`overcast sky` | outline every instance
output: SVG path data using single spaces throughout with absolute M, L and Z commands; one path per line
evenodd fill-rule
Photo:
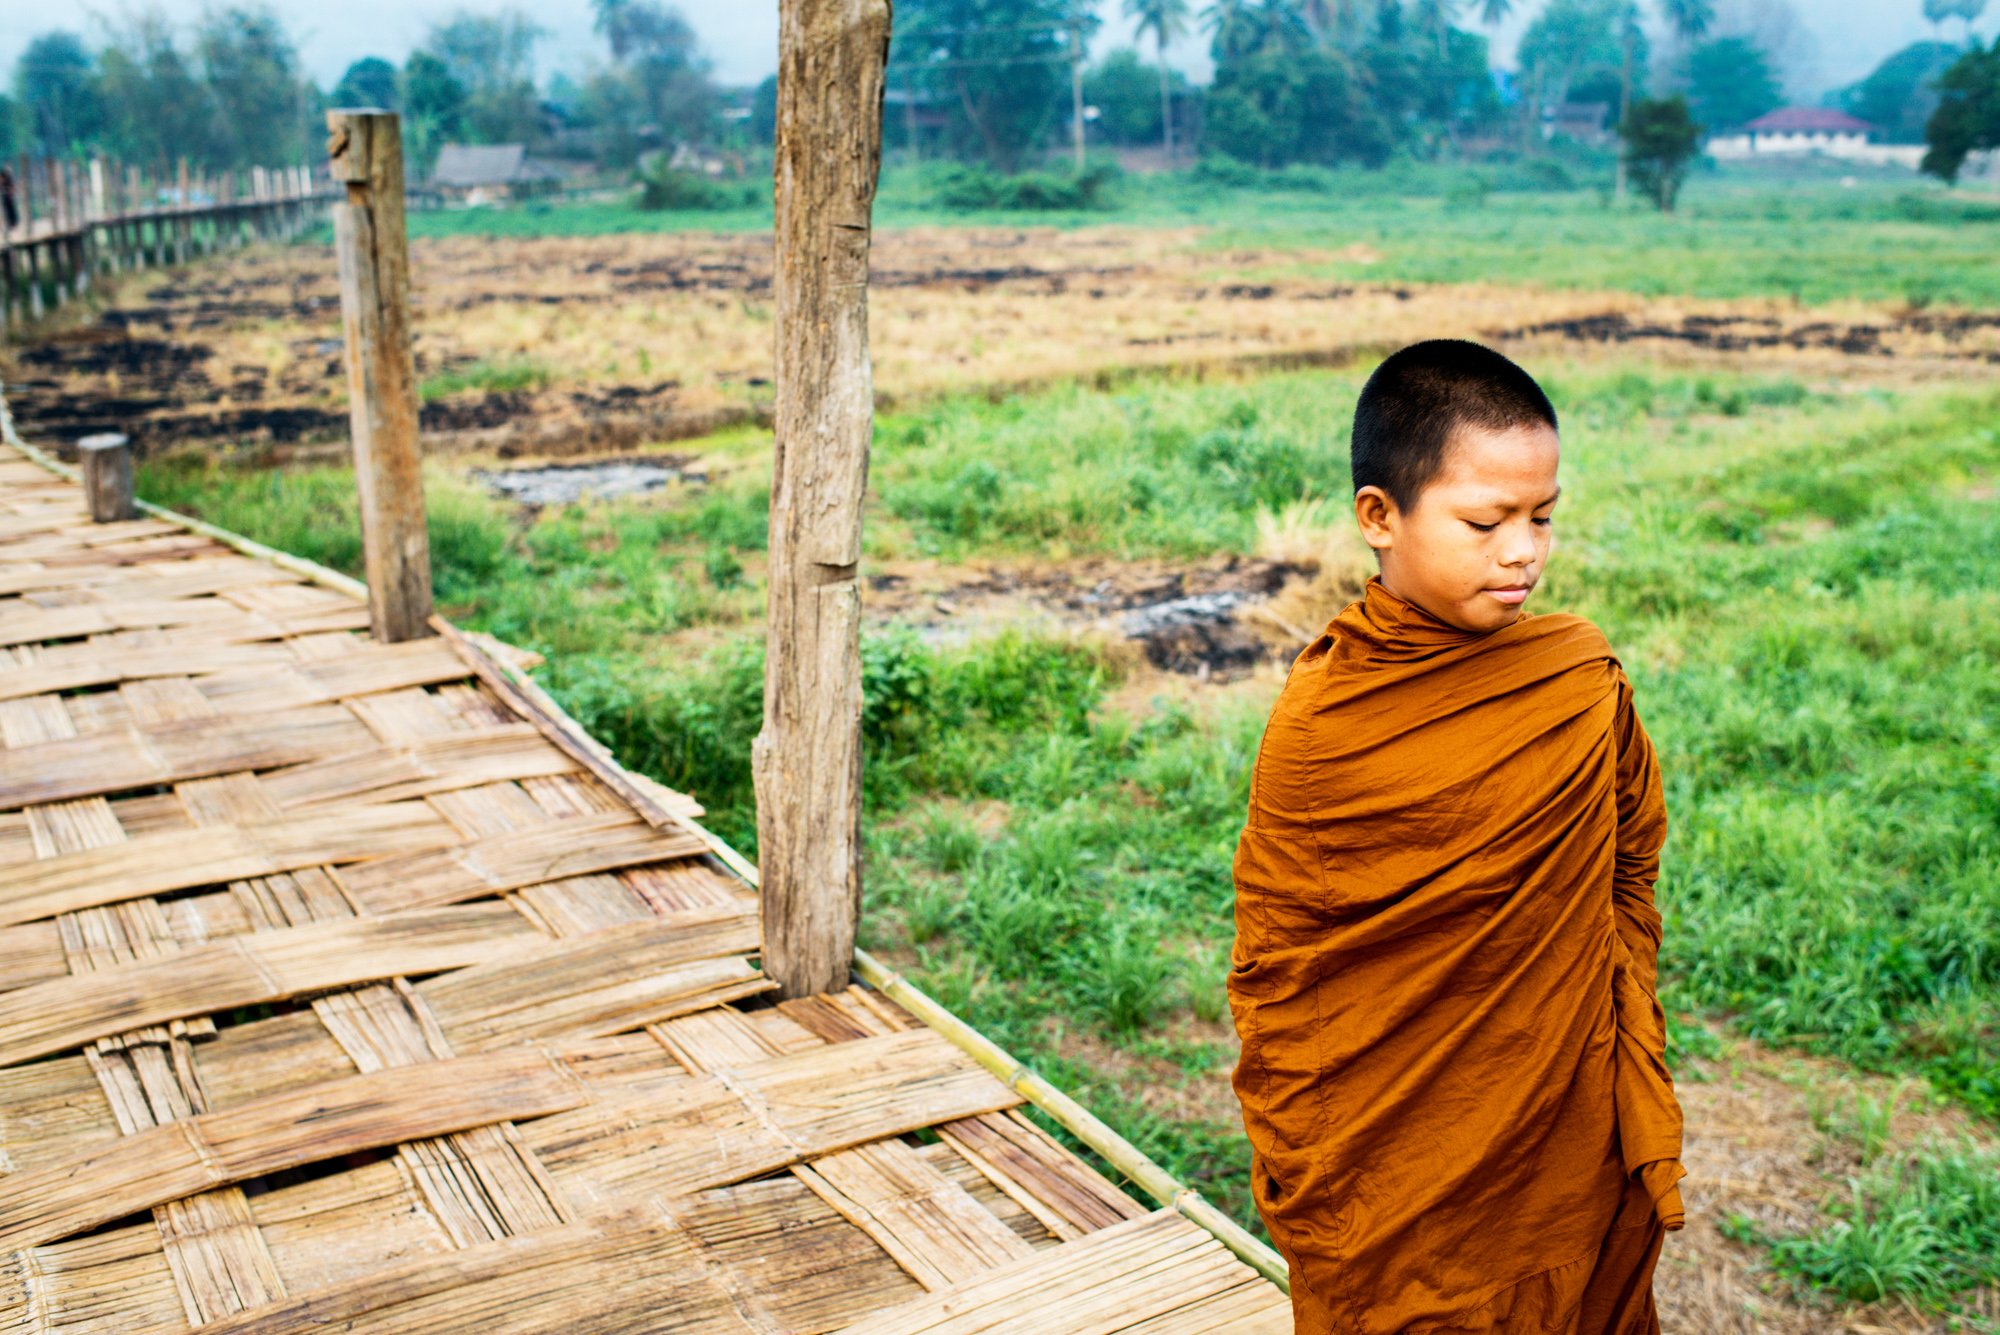
M 1809 97 L 1860 78 L 1890 52 L 1932 33 L 1921 15 L 1921 0 L 1734 0 L 1734 9 L 1766 13 L 1789 4 L 1805 34 L 1788 80 L 1795 95 Z M 485 10 L 503 7 L 500 0 L 287 0 L 271 0 L 298 40 L 309 73 L 323 87 L 330 87 L 353 59 L 376 54 L 400 63 L 433 23 L 462 8 Z M 775 70 L 777 0 L 683 0 L 679 7 L 697 30 L 723 82 L 754 84 Z M 69 27 L 94 40 L 101 32 L 102 17 L 129 14 L 133 4 L 87 0 L 78 8 L 0 0 L 0 68 L 11 71 L 16 57 L 33 35 L 53 27 Z M 550 32 L 538 52 L 541 73 L 580 70 L 601 57 L 602 46 L 591 31 L 588 0 L 535 0 L 521 6 Z M 1132 30 L 1119 0 L 1102 0 L 1100 8 L 1107 21 L 1094 49 L 1132 44 Z M 1199 81 L 1209 77 L 1205 40 L 1194 36 L 1169 49 L 1169 58 Z M 1494 35 L 1496 63 L 1509 64 L 1519 31 L 1540 0 L 1525 0 L 1522 12 Z M 215 0 L 157 0 L 156 7 L 172 20 L 189 21 Z M 2000 14 L 1997 2 L 1975 30 L 1991 36 Z M 1955 39 L 1960 27 L 1954 20 L 1947 29 Z

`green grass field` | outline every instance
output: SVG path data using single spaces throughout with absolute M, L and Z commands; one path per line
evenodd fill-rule
M 1564 415 L 1565 496 L 1539 610 L 1575 610 L 1602 624 L 1629 670 L 1667 778 L 1672 828 L 1663 877 L 1665 995 L 1680 1043 L 1712 1043 L 1708 1026 L 1914 1079 L 1991 1125 L 2000 1105 L 2000 387 L 1667 370 L 1634 356 L 1534 362 Z M 1088 641 L 1009 633 L 946 648 L 891 626 L 864 644 L 867 753 L 867 944 L 1078 1096 L 1170 1169 L 1248 1220 L 1245 1148 L 1224 1080 L 1232 1058 L 1221 982 L 1231 935 L 1229 863 L 1273 678 L 1193 691 L 1136 672 L 1129 652 Z M 1014 397 L 949 397 L 879 420 L 872 469 L 866 559 L 1191 559 L 1258 552 L 1272 531 L 1343 552 L 1347 422 L 1364 368 L 1207 381 L 1141 375 L 1105 392 L 1062 384 Z M 439 467 L 428 484 L 439 602 L 464 622 L 550 656 L 540 679 L 627 763 L 702 798 L 719 833 L 755 852 L 748 754 L 761 711 L 761 591 L 769 438 L 748 430 L 699 443 L 717 481 L 636 501 L 517 513 Z M 2000 304 L 1996 211 L 1919 186 L 1806 178 L 1782 194 L 1726 176 L 1696 181 L 1682 216 L 1606 211 L 1592 195 L 1454 197 L 1420 172 L 1396 192 L 1222 192 L 1203 246 L 1306 248 L 1298 264 L 1378 279 L 1524 281 L 1662 292 Z M 1874 1147 L 1866 1171 L 1806 1234 L 1752 1238 L 1793 1279 L 1857 1301 L 1899 1294 L 1948 1307 L 1953 1292 L 2000 1280 L 1992 1157 L 1951 1145 L 1889 1155 Z M 141 494 L 351 572 L 359 565 L 351 479 L 342 469 L 242 470 L 181 455 L 142 466 Z M 690 220 L 604 208 L 425 215 L 417 230 L 659 228 Z M 1186 220 L 1190 185 L 1131 183 L 1119 209 L 1065 222 Z M 884 223 L 934 221 L 912 184 L 885 183 Z M 1359 241 L 1381 255 L 1373 264 L 1324 257 Z M 703 217 L 702 226 L 763 226 L 748 215 Z
M 1814 303 L 1848 299 L 1975 307 L 2000 305 L 2000 200 L 1965 197 L 1928 180 L 1846 165 L 1803 163 L 1788 169 L 1728 167 L 1695 174 L 1675 215 L 1663 215 L 1642 203 L 1610 204 L 1608 159 L 1547 176 L 1516 166 L 1463 169 L 1437 164 L 1404 164 L 1383 171 L 1298 169 L 1253 180 L 1129 177 L 1117 184 L 1103 208 L 1056 212 L 969 212 L 938 207 L 932 177 L 922 170 L 890 168 L 883 180 L 877 224 L 885 228 L 928 225 L 1201 227 L 1204 245 L 1222 255 L 1250 249 L 1317 250 L 1327 258 L 1281 261 L 1286 273 L 1385 282 L 1496 282 L 1721 298 L 1772 297 Z M 620 202 L 431 212 L 412 215 L 411 234 L 519 236 L 689 230 L 769 229 L 769 205 L 721 212 L 646 212 Z
M 2000 393 L 1931 388 L 1847 393 L 1782 378 L 1657 374 L 1641 364 L 1542 367 L 1566 416 L 1566 496 L 1542 603 L 1596 618 L 1625 657 L 1668 779 L 1674 827 L 1663 879 L 1668 1003 L 1758 1037 L 1836 1055 L 1866 1069 L 1915 1072 L 1987 1118 L 2000 1116 L 2000 789 L 2000 521 L 1990 495 L 2000 464 Z M 950 651 L 887 632 L 867 644 L 868 942 L 897 956 L 925 986 L 1078 1093 L 1169 1166 L 1247 1216 L 1239 1131 L 1214 1086 L 1229 1060 L 1220 982 L 1230 935 L 1228 864 L 1268 691 L 1235 689 L 1209 704 L 1106 708 L 1123 660 L 1087 644 L 1006 636 Z M 433 479 L 433 540 L 441 599 L 472 624 L 551 655 L 544 680 L 622 758 L 704 798 L 721 833 L 753 844 L 747 760 L 761 701 L 753 592 L 741 572 L 761 557 L 760 481 L 752 469 L 730 491 L 547 513 L 526 528 L 462 483 Z M 1115 397 L 1064 389 L 1001 404 L 956 400 L 880 424 L 870 551 L 1030 552 L 1061 536 L 1070 551 L 1140 556 L 1252 550 L 1259 513 L 1339 486 L 1346 442 L 1323 426 L 1351 407 L 1356 375 L 1296 372 L 1232 385 L 1161 382 Z M 240 473 L 179 461 L 147 466 L 144 493 L 348 570 L 356 565 L 350 481 L 339 471 Z M 739 628 L 693 673 L 664 636 L 716 622 Z

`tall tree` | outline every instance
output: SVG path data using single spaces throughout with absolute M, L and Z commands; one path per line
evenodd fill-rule
M 1071 32 L 1094 21 L 1094 0 L 898 0 L 889 72 L 896 86 L 943 105 L 947 112 L 946 141 L 964 156 L 980 158 L 1002 171 L 1015 171 L 1056 122 L 1073 58 Z
M 680 12 L 652 0 L 592 0 L 596 30 L 606 39 L 619 72 L 617 78 L 593 80 L 593 98 L 601 105 L 617 98 L 620 84 L 636 103 L 645 128 L 667 138 L 702 139 L 712 130 L 717 98 L 695 32 Z
M 1085 74 L 1085 100 L 1099 111 L 1093 131 L 1109 142 L 1130 146 L 1159 140 L 1161 133 L 1161 104 L 1156 94 L 1154 72 L 1148 68 L 1138 52 L 1131 48 L 1120 48 L 1110 52 Z
M 1480 0 L 1480 21 L 1487 26 L 1496 26 L 1507 19 L 1513 11 L 1513 0 Z
M 379 57 L 370 56 L 351 62 L 328 98 L 331 105 L 337 107 L 362 108 L 371 107 L 389 110 L 401 110 L 397 70 L 393 64 Z
M 1136 20 L 1140 34 L 1150 33 L 1155 41 L 1161 105 L 1163 147 L 1169 163 L 1174 158 L 1174 128 L 1170 74 L 1165 55 L 1166 46 L 1185 33 L 1189 14 L 1188 0 L 1125 0 L 1126 15 Z
M 1891 142 L 1922 143 L 1925 124 L 1939 101 L 1934 82 L 1963 54 L 1962 49 L 1950 43 L 1926 41 L 1911 44 L 1886 58 L 1865 78 L 1835 94 L 1841 109 L 1878 127 Z
M 1252 0 L 1212 0 L 1201 15 L 1203 25 L 1211 36 L 1211 54 L 1217 63 L 1248 57 L 1258 49 L 1263 39 L 1264 25 Z
M 1942 24 L 1946 19 L 1955 17 L 1960 19 L 1964 26 L 1964 38 L 1969 41 L 1971 25 L 1985 9 L 1985 0 L 1924 0 L 1923 9 L 1926 18 L 1941 30 Z
M 31 40 L 16 61 L 13 91 L 29 114 L 28 137 L 39 153 L 53 155 L 94 142 L 102 130 L 104 117 L 95 64 L 81 37 L 69 31 L 44 32 Z
M 1922 161 L 1922 170 L 1954 183 L 1967 157 L 1972 151 L 2000 149 L 2000 37 L 1996 37 L 1990 49 L 1982 49 L 1976 42 L 1936 80 L 1939 101 L 1926 126 L 1927 149 Z
M 1516 53 L 1521 66 L 1542 97 L 1552 104 L 1567 100 L 1571 86 L 1581 81 L 1615 80 L 1623 61 L 1618 17 L 1624 0 L 1551 0 L 1525 28 Z M 1540 106 L 1530 110 L 1539 115 Z
M 607 41 L 614 61 L 622 63 L 644 51 L 658 47 L 691 44 L 691 33 L 681 15 L 650 0 L 591 0 L 594 30 Z
M 431 29 L 422 49 L 437 58 L 464 91 L 464 129 L 477 142 L 524 142 L 535 138 L 539 127 L 538 106 L 533 78 L 533 52 L 545 31 L 518 9 L 510 9 L 488 14 L 461 10 Z
M 108 146 L 122 157 L 162 164 L 183 156 L 206 167 L 234 166 L 230 142 L 222 134 L 222 120 L 214 105 L 213 90 L 181 47 L 161 11 L 142 9 L 130 15 L 122 26 L 111 28 L 100 56 L 100 87 L 106 121 Z
M 1460 0 L 1413 0 L 1410 17 L 1413 28 L 1435 45 L 1438 54 L 1441 58 L 1447 53 L 1447 37 L 1457 16 Z
M 1673 31 L 1685 41 L 1692 41 L 1705 35 L 1715 19 L 1713 0 L 1660 0 L 1661 13 Z
M 300 76 L 297 50 L 275 12 L 265 4 L 207 10 L 197 24 L 194 45 L 218 118 L 217 140 L 235 166 L 272 165 L 301 161 L 306 155 L 308 117 L 315 99 Z
M 1747 37 L 1729 36 L 1702 43 L 1691 50 L 1686 61 L 1688 94 L 1691 113 L 1711 130 L 1735 129 L 1778 106 L 1782 100 L 1780 88 L 1763 53 Z
M 398 83 L 409 162 L 421 172 L 427 173 L 441 147 L 463 135 L 467 95 L 464 86 L 454 77 L 442 58 L 420 49 L 408 57 Z

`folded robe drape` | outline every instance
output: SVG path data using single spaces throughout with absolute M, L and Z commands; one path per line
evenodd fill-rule
M 1650 1287 L 1662 1229 L 1680 1227 L 1681 1117 L 1664 1059 L 1664 1021 L 1655 996 L 1660 919 L 1652 898 L 1666 822 L 1658 768 L 1621 668 L 1598 629 L 1574 615 L 1528 615 L 1485 635 L 1448 626 L 1374 581 L 1296 661 L 1264 734 L 1235 865 L 1237 934 L 1228 993 L 1243 1052 L 1234 1078 L 1252 1148 L 1255 1201 L 1290 1269 L 1300 1333 L 1518 1331 L 1613 1335 L 1657 1329 Z

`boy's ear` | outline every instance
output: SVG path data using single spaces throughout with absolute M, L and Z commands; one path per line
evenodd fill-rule
M 1395 501 L 1380 487 L 1371 485 L 1361 488 L 1354 496 L 1355 515 L 1365 541 L 1379 553 L 1393 546 L 1393 521 L 1399 517 Z

